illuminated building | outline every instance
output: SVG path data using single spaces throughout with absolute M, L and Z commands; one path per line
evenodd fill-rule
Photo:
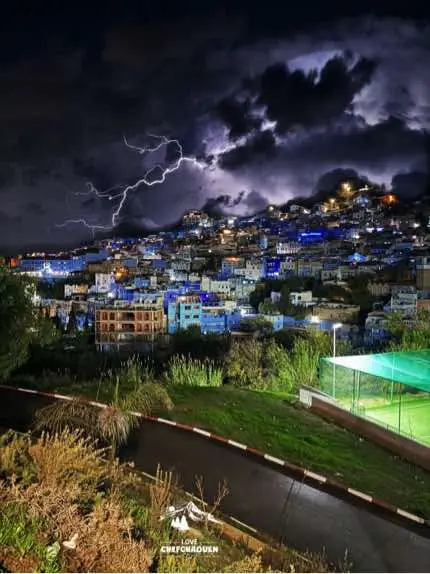
M 163 298 L 157 294 L 148 294 L 146 300 L 139 303 L 128 303 L 121 301 L 116 301 L 111 305 L 100 306 L 96 310 L 95 337 L 96 345 L 102 348 L 153 341 L 155 337 L 165 332 L 165 318 L 163 308 Z
M 222 259 L 221 268 L 221 274 L 225 277 L 229 277 L 235 274 L 236 270 L 243 267 L 243 259 L 239 257 L 230 256 L 232 257 L 226 257 Z
M 183 216 L 182 220 L 182 224 L 186 227 L 204 223 L 208 220 L 208 216 L 203 212 L 199 210 L 188 210 Z
M 418 259 L 416 266 L 416 285 L 417 289 L 421 290 L 426 291 L 430 290 L 430 257 L 426 256 Z
M 396 196 L 394 194 L 390 193 L 383 195 L 381 199 L 384 205 L 394 205 L 398 201 Z
M 182 295 L 184 296 L 179 296 L 174 300 L 169 301 L 168 306 L 167 323 L 168 321 L 168 332 L 173 333 L 179 330 L 185 330 L 192 326 L 201 327 L 202 304 L 200 296 L 196 295 Z

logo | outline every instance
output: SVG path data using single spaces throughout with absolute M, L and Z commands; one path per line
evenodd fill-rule
M 171 527 L 179 532 L 184 533 L 193 529 L 190 523 L 201 524 L 204 522 L 209 522 L 217 524 L 221 524 L 221 522 L 213 517 L 210 513 L 205 512 L 198 508 L 193 502 L 190 502 L 181 507 L 169 506 L 159 519 L 162 520 L 170 520 Z M 203 544 L 196 538 L 187 538 L 177 542 L 164 545 L 160 548 L 162 553 L 171 554 L 191 554 L 214 553 L 218 553 L 218 545 L 213 545 Z

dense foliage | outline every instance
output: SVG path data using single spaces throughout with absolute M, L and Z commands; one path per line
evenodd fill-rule
M 267 549 L 259 553 L 252 552 L 244 545 L 224 536 L 219 526 L 203 522 L 193 530 L 193 536 L 205 543 L 219 546 L 219 553 L 181 556 L 164 554 L 159 551 L 166 540 L 180 542 L 183 535 L 171 528 L 170 520 L 159 520 L 166 508 L 173 504 L 178 508 L 190 500 L 177 486 L 178 478 L 159 469 L 154 481 L 149 481 L 129 466 L 109 461 L 95 443 L 80 432 L 67 429 L 56 435 L 44 435 L 36 440 L 28 435 L 16 435 L 9 433 L 0 437 L 0 470 L 2 481 L 0 485 L 0 571 L 23 572 L 261 572 L 274 571 L 328 572 L 333 571 L 322 556 L 294 553 L 285 548 Z M 216 513 L 223 497 L 218 497 L 207 509 Z

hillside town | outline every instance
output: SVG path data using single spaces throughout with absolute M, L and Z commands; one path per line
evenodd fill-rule
M 385 339 L 388 313 L 399 312 L 405 321 L 412 321 L 417 310 L 430 308 L 430 258 L 428 254 L 430 230 L 421 200 L 415 202 L 405 214 L 396 196 L 384 190 L 368 187 L 355 188 L 351 182 L 344 182 L 333 196 L 307 206 L 291 202 L 282 208 L 270 205 L 266 210 L 251 217 L 224 216 L 215 219 L 198 210 L 187 211 L 176 228 L 137 238 L 100 239 L 87 246 L 60 253 L 34 253 L 8 258 L 5 262 L 13 272 L 37 278 L 34 302 L 64 330 L 92 330 L 96 347 L 104 351 L 122 346 L 143 347 L 180 330 L 196 327 L 204 334 L 245 333 L 263 329 L 274 331 L 290 328 L 331 330 L 336 322 L 338 336 L 364 346 L 377 347 Z

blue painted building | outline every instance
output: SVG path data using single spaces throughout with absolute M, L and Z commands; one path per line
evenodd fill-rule
M 284 316 L 281 314 L 278 314 L 274 315 L 263 315 L 264 319 L 271 323 L 273 328 L 274 332 L 278 331 L 284 328 Z
M 324 241 L 327 235 L 326 230 L 319 230 L 315 231 L 301 231 L 298 233 L 297 240 L 301 243 L 306 244 L 310 244 Z
M 201 324 L 202 305 L 200 296 L 196 295 L 180 295 L 174 300 L 168 302 L 167 319 L 167 323 L 168 333 L 174 333 L 179 330 L 185 330 L 192 326 L 196 326 L 200 328 Z
M 281 257 L 267 257 L 264 259 L 263 272 L 263 276 L 268 279 L 272 278 L 275 279 L 280 276 L 281 262 Z
M 224 278 L 228 278 L 234 275 L 236 270 L 240 268 L 241 263 L 241 259 L 238 257 L 226 257 L 222 259 L 221 266 L 221 276 Z
M 86 266 L 85 256 L 75 256 L 68 258 L 24 258 L 19 261 L 18 269 L 23 272 L 38 273 L 45 276 L 66 275 L 84 270 Z
M 151 261 L 151 264 L 152 268 L 162 270 L 167 269 L 168 265 L 168 262 L 164 260 L 160 259 L 155 259 Z
M 226 332 L 227 328 L 227 315 L 225 309 L 218 307 L 202 307 L 201 318 L 201 323 L 200 327 L 203 334 L 215 333 L 216 334 L 222 334 Z

